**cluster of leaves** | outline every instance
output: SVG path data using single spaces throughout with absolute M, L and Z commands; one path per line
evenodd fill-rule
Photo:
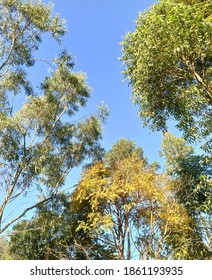
M 8 245 L 8 239 L 7 241 L 6 237 L 2 237 L 1 235 L 0 240 L 0 260 L 5 260 L 9 259 L 9 257 L 7 253 Z
M 188 207 L 189 211 L 194 214 L 202 211 L 206 213 L 211 211 L 212 195 L 211 190 L 212 184 L 211 180 L 212 176 L 212 166 L 207 156 L 203 155 L 196 155 L 193 147 L 187 144 L 183 138 L 176 137 L 170 133 L 166 133 L 166 135 L 163 140 L 162 147 L 162 151 L 161 155 L 165 157 L 166 161 L 166 172 L 175 179 L 179 181 L 179 185 L 181 185 L 178 196 L 181 202 L 184 206 Z
M 211 110 L 212 102 L 212 95 L 211 78 L 212 70 L 211 66 L 212 58 L 212 15 L 211 17 L 212 4 L 210 0 L 198 1 L 179 1 L 161 0 L 144 13 L 140 13 L 136 23 L 136 31 L 127 34 L 123 43 L 123 55 L 122 59 L 125 66 L 124 74 L 132 86 L 133 92 L 132 98 L 134 103 L 140 105 L 139 115 L 143 120 L 145 125 L 149 124 L 152 129 L 166 130 L 167 122 L 170 118 L 174 118 L 177 122 L 177 127 L 184 133 L 184 137 L 191 140 L 199 139 L 204 140 L 203 147 L 207 152 L 211 153 L 211 138 L 212 128 L 211 124 L 212 114 Z
M 41 1 L 32 1 L 10 0 L 0 0 L 0 20 L 1 24 L 0 31 L 0 38 L 1 42 L 0 53 L 0 75 L 1 79 L 0 102 L 1 104 L 7 100 L 6 93 L 12 91 L 19 94 L 23 88 L 30 95 L 33 91 L 30 83 L 27 79 L 27 75 L 25 66 L 29 67 L 35 65 L 35 60 L 34 55 L 35 51 L 39 49 L 40 44 L 42 41 L 42 34 L 49 31 L 53 38 L 59 41 L 61 37 L 66 33 L 66 30 L 63 19 L 60 19 L 59 15 L 52 15 L 52 6 L 43 4 Z

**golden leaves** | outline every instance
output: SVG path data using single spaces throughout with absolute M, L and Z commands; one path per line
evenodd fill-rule
M 151 168 L 145 166 L 143 160 L 135 157 L 129 157 L 119 162 L 116 170 L 112 170 L 103 163 L 105 162 L 97 162 L 89 169 L 84 172 L 78 186 L 73 195 L 72 199 L 77 204 L 83 203 L 84 200 L 88 201 L 91 207 L 91 211 L 87 216 L 87 225 L 84 221 L 80 227 L 86 229 L 89 227 L 95 229 L 102 227 L 105 228 L 109 228 L 113 225 L 115 225 L 118 213 L 121 213 L 129 217 L 133 211 L 141 218 L 151 211 L 153 211 L 153 215 L 157 216 L 161 221 L 161 223 L 173 228 L 176 230 L 184 228 L 189 223 L 189 219 L 184 208 L 174 199 L 174 194 L 170 195 L 171 191 L 169 181 L 167 177 L 158 174 Z

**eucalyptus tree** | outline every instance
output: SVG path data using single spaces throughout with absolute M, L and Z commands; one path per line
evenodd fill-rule
M 175 191 L 176 197 L 180 204 L 184 206 L 188 214 L 192 219 L 191 226 L 193 230 L 188 238 L 189 256 L 192 259 L 203 259 L 211 258 L 212 254 L 211 247 L 211 239 L 212 233 L 211 229 L 212 215 L 212 167 L 206 155 L 197 155 L 193 147 L 187 143 L 184 139 L 175 136 L 167 132 L 164 136 L 162 144 L 162 154 L 165 158 L 165 171 L 172 181 Z
M 136 28 L 134 32 L 128 33 L 122 43 L 123 47 L 123 54 L 122 58 L 124 65 L 124 74 L 132 86 L 132 97 L 133 103 L 139 105 L 139 115 L 143 120 L 145 125 L 150 125 L 151 129 L 163 130 L 167 130 L 167 120 L 174 119 L 177 123 L 177 127 L 183 132 L 186 139 L 195 140 L 202 140 L 202 146 L 210 155 L 212 148 L 212 127 L 211 123 L 212 115 L 212 93 L 211 76 L 212 70 L 211 66 L 212 58 L 212 15 L 211 17 L 212 3 L 210 0 L 180 0 L 176 1 L 166 0 L 161 0 L 155 4 L 148 10 L 143 13 L 140 13 L 136 22 Z
M 0 179 L 2 186 L 0 204 L 0 233 L 6 230 L 9 226 L 22 217 L 30 210 L 51 198 L 64 183 L 67 176 L 73 168 L 80 165 L 88 157 L 99 157 L 102 151 L 99 142 L 101 135 L 101 120 L 102 114 L 98 115 L 93 114 L 85 118 L 78 120 L 77 113 L 85 105 L 90 95 L 90 89 L 86 82 L 86 76 L 82 73 L 75 73 L 73 69 L 74 65 L 71 54 L 65 50 L 59 53 L 55 58 L 48 62 L 51 66 L 49 72 L 36 90 L 29 78 L 28 73 L 35 76 L 39 68 L 37 64 L 36 52 L 39 48 L 45 33 L 47 33 L 60 44 L 62 36 L 66 34 L 66 28 L 63 20 L 58 15 L 53 13 L 52 6 L 45 4 L 41 1 L 1 0 L 0 5 Z M 16 200 L 26 195 L 35 189 L 35 194 L 45 195 L 45 200 L 40 199 L 24 208 L 18 215 L 7 218 L 8 213 L 18 207 Z

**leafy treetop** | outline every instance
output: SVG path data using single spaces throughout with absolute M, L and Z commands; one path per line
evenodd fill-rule
M 125 68 L 124 73 L 127 79 L 129 79 L 133 92 L 132 99 L 134 103 L 139 105 L 139 115 L 143 120 L 145 125 L 149 124 L 152 129 L 166 130 L 167 122 L 170 118 L 174 118 L 177 122 L 177 127 L 184 132 L 184 136 L 191 140 L 204 139 L 204 149 L 210 153 L 211 149 L 211 138 L 212 128 L 211 124 L 212 114 L 211 110 L 212 100 L 211 73 L 212 49 L 211 39 L 212 37 L 212 15 L 211 17 L 212 4 L 210 0 L 198 1 L 180 1 L 161 0 L 144 13 L 140 13 L 136 23 L 136 28 L 134 32 L 128 33 L 122 43 L 123 49 L 123 54 L 122 58 Z

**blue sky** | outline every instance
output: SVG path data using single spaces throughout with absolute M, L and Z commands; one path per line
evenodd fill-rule
M 121 56 L 121 47 L 120 43 L 126 33 L 135 29 L 135 21 L 138 15 L 138 12 L 148 8 L 157 1 L 150 0 L 146 1 L 108 0 L 109 1 L 101 0 L 77 0 L 62 1 L 56 0 L 52 2 L 55 4 L 54 11 L 60 13 L 60 15 L 66 19 L 69 32 L 65 37 L 63 43 L 64 47 L 68 48 L 73 54 L 77 63 L 75 69 L 77 71 L 82 71 L 86 73 L 89 85 L 93 88 L 91 101 L 89 100 L 86 112 L 93 113 L 96 109 L 96 105 L 103 101 L 108 105 L 111 112 L 104 129 L 102 145 L 107 150 L 120 138 L 128 138 L 133 140 L 144 149 L 145 154 L 151 161 L 160 160 L 158 153 L 161 143 L 161 133 L 150 133 L 149 128 L 143 128 L 141 120 L 137 117 L 137 108 L 130 102 L 131 90 L 127 82 L 123 82 L 124 77 L 121 72 L 123 70 L 122 63 L 119 59 Z M 54 48 L 49 46 L 49 42 L 45 42 L 42 47 L 42 52 L 53 52 Z

